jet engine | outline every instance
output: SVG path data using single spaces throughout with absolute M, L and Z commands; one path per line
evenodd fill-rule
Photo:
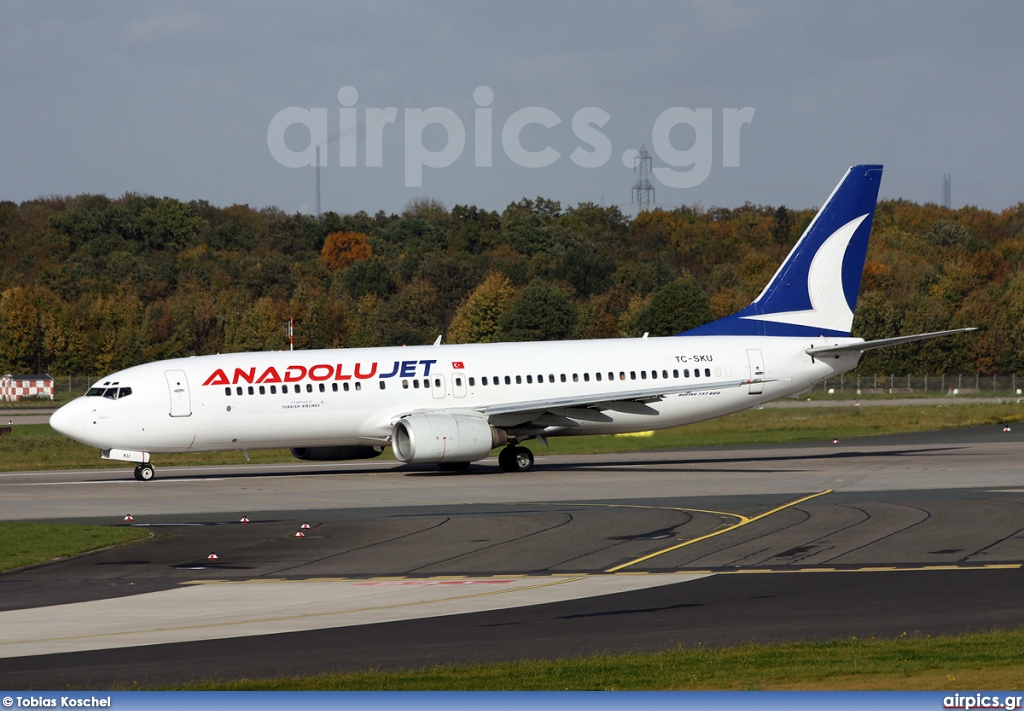
M 374 458 L 381 454 L 383 447 L 352 445 L 354 446 L 339 446 L 294 448 L 290 450 L 292 455 L 298 459 L 309 461 L 336 461 Z
M 485 418 L 470 415 L 424 414 L 409 416 L 400 420 L 394 425 L 392 433 L 392 446 L 396 459 L 405 463 L 416 462 L 469 462 L 485 458 L 493 448 L 505 445 L 508 439 L 506 431 L 492 427 Z

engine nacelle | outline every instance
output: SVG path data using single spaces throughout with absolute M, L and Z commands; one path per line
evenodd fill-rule
M 290 450 L 292 455 L 298 459 L 308 461 L 333 461 L 363 459 L 367 459 L 379 456 L 383 452 L 383 447 L 365 446 L 339 446 L 296 448 Z
M 507 441 L 507 433 L 490 425 L 486 419 L 469 415 L 426 414 L 411 416 L 401 419 L 394 425 L 392 433 L 392 448 L 396 458 L 402 462 L 469 462 L 485 458 L 493 448 L 503 446 Z

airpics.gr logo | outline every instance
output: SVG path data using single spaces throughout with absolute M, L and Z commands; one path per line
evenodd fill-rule
M 652 168 L 654 177 L 669 188 L 693 188 L 707 180 L 713 164 L 714 110 L 707 108 L 672 107 L 663 111 L 652 124 L 651 141 L 655 156 L 666 165 Z M 459 115 L 449 108 L 437 106 L 426 108 L 405 108 L 402 115 L 404 141 L 405 187 L 422 187 L 424 168 L 442 169 L 453 165 L 463 154 L 467 141 L 466 127 Z M 268 125 L 267 144 L 273 158 L 284 167 L 296 168 L 332 165 L 327 149 L 331 132 L 328 108 L 288 107 L 277 112 Z M 338 92 L 337 156 L 338 167 L 359 167 L 359 136 L 363 137 L 363 167 L 383 167 L 384 141 L 396 132 L 387 128 L 400 120 L 398 107 L 356 108 L 359 94 L 355 87 L 345 85 Z M 531 105 L 512 112 L 500 127 L 500 145 L 509 161 L 524 168 L 545 168 L 560 160 L 563 155 L 549 144 L 538 150 L 526 149 L 521 142 L 525 127 L 536 125 L 552 131 L 564 122 L 552 109 Z M 570 121 L 571 131 L 580 144 L 568 155 L 572 163 L 584 168 L 598 168 L 608 163 L 614 151 L 610 140 L 601 130 L 612 117 L 600 107 L 589 106 L 577 110 Z M 485 84 L 473 91 L 473 166 L 484 169 L 493 165 L 495 121 L 491 107 L 495 92 Z M 741 126 L 753 122 L 754 107 L 721 109 L 722 167 L 739 167 Z M 309 132 L 309 143 L 300 151 L 287 146 L 284 133 L 294 125 L 304 126 Z M 672 144 L 671 133 L 675 127 L 688 125 L 696 135 L 693 145 L 683 151 Z M 427 149 L 423 135 L 431 125 L 441 126 L 447 134 L 444 146 L 437 150 Z M 633 148 L 622 153 L 623 164 L 632 170 L 639 152 Z M 362 132 L 358 128 L 362 111 Z

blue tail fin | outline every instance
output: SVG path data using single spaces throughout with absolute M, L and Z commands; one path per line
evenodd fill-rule
M 858 165 L 850 168 L 761 294 L 748 307 L 733 315 L 693 329 L 680 335 L 849 336 L 859 289 L 882 172 L 881 165 Z

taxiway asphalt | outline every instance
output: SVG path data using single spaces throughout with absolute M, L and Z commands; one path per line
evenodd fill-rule
M 145 542 L 0 575 L 0 687 L 43 688 L 169 683 L 191 680 L 587 654 L 688 645 L 1012 628 L 1024 624 L 1024 436 L 995 427 L 870 438 L 845 443 L 723 448 L 609 455 L 537 457 L 537 469 L 529 474 L 504 474 L 491 461 L 458 476 L 376 462 L 162 469 L 153 482 L 136 482 L 128 469 L 0 474 L 0 520 L 57 520 L 123 525 L 126 513 L 155 535 Z

